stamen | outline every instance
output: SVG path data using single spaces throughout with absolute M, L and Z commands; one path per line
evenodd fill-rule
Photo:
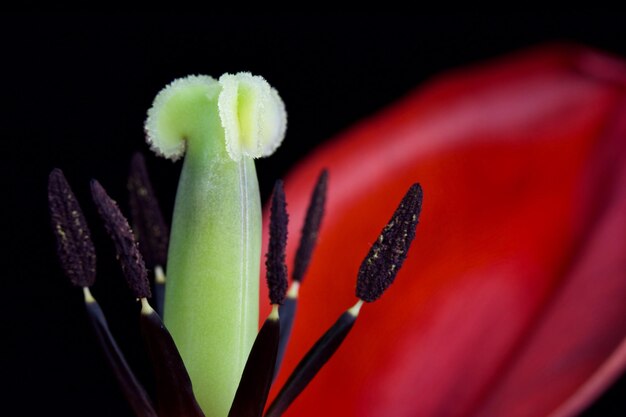
M 104 189 L 96 180 L 92 180 L 91 185 L 92 196 L 100 215 L 104 222 L 106 230 L 114 242 L 116 251 L 125 277 L 129 286 L 136 298 L 149 298 L 151 294 L 145 265 L 131 229 L 126 219 L 119 209 L 115 201 L 110 198 Z
M 96 258 L 95 251 L 83 213 L 61 170 L 55 169 L 49 175 L 48 196 L 53 228 L 54 233 L 57 237 L 58 255 L 65 273 L 73 284 L 82 288 L 87 314 L 100 345 L 109 365 L 119 384 L 123 394 L 138 417 L 158 417 L 147 394 L 128 365 L 109 329 L 107 322 L 99 305 L 89 289 L 95 283 L 96 267 Z
M 285 262 L 285 254 L 287 238 L 288 215 L 286 209 L 286 204 L 282 181 L 278 180 L 275 185 L 273 192 L 270 219 L 270 238 L 266 260 L 266 274 L 267 282 L 271 304 L 282 304 L 284 300 L 287 289 L 287 268 Z
M 64 272 L 74 286 L 87 287 L 94 285 L 96 274 L 96 257 L 95 250 L 84 215 L 61 169 L 55 169 L 49 174 L 48 189 L 48 199 L 52 226 L 57 242 L 57 254 Z
M 169 229 L 165 222 L 151 184 L 143 155 L 138 152 L 133 155 L 130 167 L 130 171 L 127 186 L 129 193 L 129 202 L 133 229 L 140 244 L 139 248 L 144 258 L 148 268 L 152 269 L 166 264 L 169 235 Z
M 293 280 L 298 281 L 302 281 L 308 268 L 314 248 L 315 248 L 324 213 L 327 189 L 328 177 L 328 172 L 325 168 L 321 173 L 316 184 L 308 207 L 299 245 L 294 262 Z
M 194 397 L 190 379 L 177 349 L 170 334 L 165 328 L 159 316 L 149 305 L 145 297 L 150 297 L 150 288 L 144 262 L 128 223 L 116 204 L 97 181 L 92 181 L 92 196 L 104 221 L 107 231 L 115 243 L 116 250 L 127 282 L 134 296 L 142 300 L 141 325 L 142 333 L 146 342 L 155 373 L 157 389 L 158 408 L 160 417 L 177 417 L 181 416 L 198 417 L 205 417 Z
M 385 289 L 391 284 L 402 264 L 413 238 L 421 209 L 422 197 L 422 190 L 419 184 L 414 184 L 409 189 L 389 222 L 383 230 L 379 238 L 362 264 L 357 281 L 357 294 L 359 301 L 340 316 L 333 326 L 319 339 L 298 364 L 267 411 L 265 417 L 280 417 L 336 351 L 350 331 L 359 313 L 364 301 L 373 301 L 381 296 Z
M 299 287 L 305 275 L 309 265 L 313 251 L 316 245 L 322 220 L 324 213 L 327 189 L 328 177 L 328 171 L 324 169 L 320 174 L 313 191 L 307 211 L 305 221 L 302 230 L 301 237 L 294 262 L 293 280 L 289 289 L 285 302 L 280 307 L 280 327 L 281 329 L 278 353 L 274 374 L 274 378 L 276 378 L 283 360 L 290 337 L 297 308 Z
M 408 190 L 389 222 L 384 228 L 361 265 L 358 275 L 356 293 L 357 297 L 367 302 L 372 302 L 379 298 L 383 293 L 393 282 L 407 255 L 411 243 L 414 237 L 421 210 L 423 194 L 420 184 L 414 184 Z

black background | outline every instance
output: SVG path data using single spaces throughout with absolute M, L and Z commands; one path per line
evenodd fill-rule
M 87 327 L 80 294 L 65 282 L 56 261 L 47 212 L 46 191 L 47 174 L 54 166 L 63 168 L 79 199 L 84 202 L 99 252 L 98 296 L 122 347 L 140 370 L 143 364 L 132 322 L 134 305 L 126 292 L 109 246 L 89 204 L 88 179 L 97 177 L 115 198 L 125 203 L 125 177 L 131 152 L 144 149 L 142 125 L 145 113 L 157 91 L 174 78 L 195 73 L 217 76 L 224 72 L 250 71 L 265 76 L 284 98 L 289 114 L 288 138 L 275 156 L 257 164 L 264 198 L 268 195 L 273 180 L 282 175 L 312 147 L 394 100 L 438 73 L 526 47 L 552 41 L 569 41 L 587 44 L 626 57 L 626 25 L 619 14 L 481 16 L 477 15 L 433 16 L 332 16 L 270 15 L 104 16 L 55 14 L 51 15 L 2 15 L 0 29 L 3 116 L 1 138 L 4 150 L 2 168 L 3 238 L 0 308 L 2 368 L 0 380 L 1 415 L 14 416 L 60 415 L 69 416 L 122 416 L 131 415 Z M 151 157 L 148 162 L 166 212 L 171 211 L 179 166 Z M 585 416 L 626 416 L 626 382 L 623 377 Z

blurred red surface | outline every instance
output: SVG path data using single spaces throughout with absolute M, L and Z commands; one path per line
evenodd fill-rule
M 329 169 L 329 197 L 319 243 L 301 290 L 299 308 L 285 362 L 270 399 L 305 352 L 345 309 L 355 303 L 355 279 L 360 263 L 411 182 L 420 182 L 424 189 L 423 213 L 409 257 L 391 289 L 378 302 L 365 306 L 349 338 L 285 415 L 295 416 L 493 416 L 526 417 L 571 415 L 586 405 L 620 373 L 626 362 L 626 324 L 626 63 L 602 53 L 573 45 L 553 45 L 520 53 L 437 77 L 390 107 L 356 125 L 330 141 L 297 166 L 285 181 L 290 221 L 288 265 L 292 265 L 310 192 L 321 168 Z M 262 320 L 269 311 L 266 294 L 262 294 Z M 382 82 L 362 88 L 385 88 Z

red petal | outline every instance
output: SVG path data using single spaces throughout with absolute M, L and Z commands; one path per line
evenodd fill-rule
M 449 74 L 420 89 L 386 111 L 361 123 L 325 146 L 300 165 L 285 182 L 291 217 L 288 262 L 292 261 L 309 194 L 320 170 L 327 166 L 330 175 L 327 213 L 311 268 L 301 290 L 301 301 L 290 346 L 277 387 L 316 339 L 354 299 L 355 276 L 361 261 L 408 186 L 418 180 L 424 188 L 423 214 L 411 252 L 393 287 L 376 303 L 365 307 L 350 337 L 287 413 L 296 416 L 537 416 L 547 415 L 569 399 L 580 408 L 624 367 L 624 355 L 618 356 L 590 389 L 584 386 L 626 338 L 626 186 L 626 66 L 621 62 L 583 48 L 554 46 L 521 54 L 480 67 Z

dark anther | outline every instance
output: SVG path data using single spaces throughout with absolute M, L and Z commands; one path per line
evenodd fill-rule
M 96 275 L 96 257 L 95 250 L 84 215 L 68 183 L 60 169 L 55 169 L 49 174 L 48 191 L 48 198 L 52 228 L 57 240 L 57 252 L 63 270 L 74 286 L 88 287 L 94 284 Z
M 131 290 L 136 298 L 149 298 L 151 294 L 144 261 L 139 250 L 131 229 L 126 219 L 119 209 L 115 201 L 110 198 L 104 189 L 96 180 L 92 180 L 91 185 L 92 196 L 100 215 L 104 222 L 106 230 L 114 242 L 115 247 L 124 275 Z
M 323 170 L 320 175 L 315 186 L 307 211 L 300 241 L 296 254 L 294 264 L 293 279 L 302 282 L 311 259 L 312 253 L 316 245 L 321 224 L 324 213 L 327 189 L 328 175 L 328 170 Z
M 282 304 L 287 290 L 287 268 L 285 262 L 285 254 L 287 238 L 288 215 L 286 209 L 285 195 L 283 188 L 282 181 L 278 180 L 275 185 L 272 198 L 270 221 L 270 237 L 268 251 L 266 257 L 266 276 L 271 304 Z
M 129 201 L 133 229 L 140 244 L 140 249 L 148 268 L 153 269 L 156 265 L 164 266 L 166 262 L 169 236 L 169 229 L 165 222 L 149 178 L 144 158 L 141 153 L 135 153 L 132 159 L 128 181 Z
M 389 222 L 384 228 L 361 265 L 358 275 L 356 293 L 357 297 L 367 302 L 372 302 L 379 298 L 383 293 L 393 282 L 407 255 L 411 243 L 414 237 L 421 210 L 423 194 L 420 184 L 414 184 L 409 188 Z

